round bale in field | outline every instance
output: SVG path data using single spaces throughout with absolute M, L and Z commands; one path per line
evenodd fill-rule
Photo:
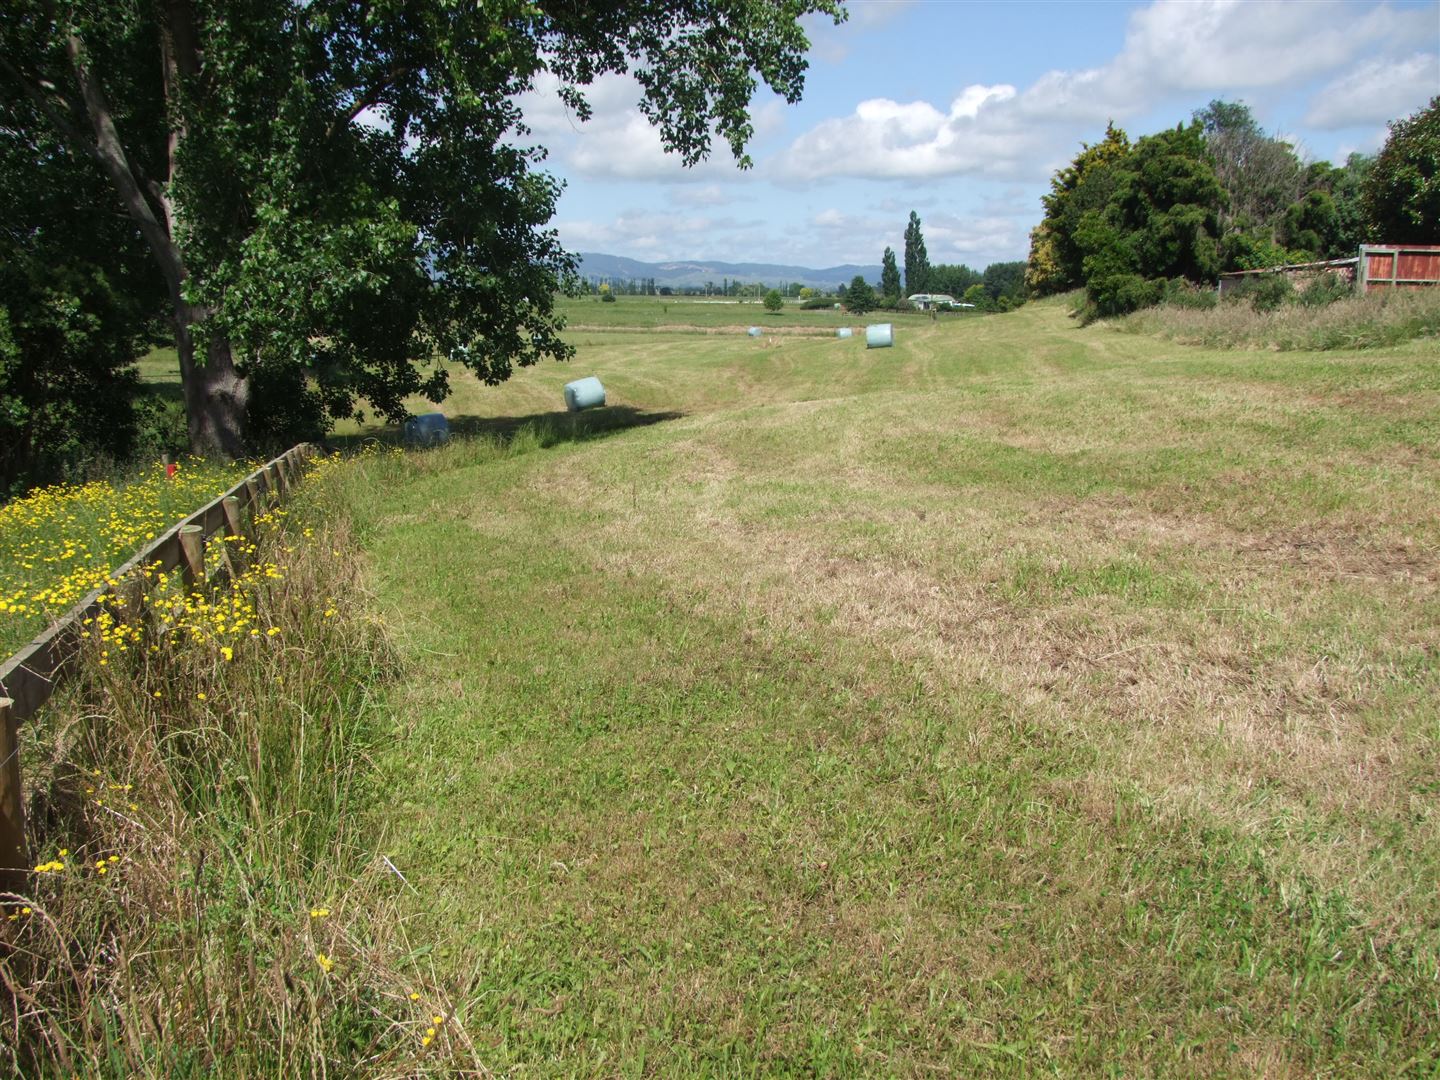
M 853 335 L 853 330 L 848 327 L 843 327 L 836 330 L 836 337 L 839 339 L 850 339 Z
M 755 338 L 762 336 L 762 329 L 757 326 L 750 326 L 747 331 L 748 336 Z
M 567 383 L 564 387 L 564 398 L 567 410 L 574 412 L 605 405 L 606 400 L 605 389 L 598 378 L 592 376 Z
M 402 439 L 409 446 L 433 446 L 448 442 L 450 430 L 447 418 L 441 412 L 433 412 L 413 417 L 405 421 L 402 428 Z
M 887 323 L 883 324 L 873 324 L 866 327 L 866 341 L 867 349 L 874 348 L 885 348 L 893 346 L 893 331 L 892 324 Z

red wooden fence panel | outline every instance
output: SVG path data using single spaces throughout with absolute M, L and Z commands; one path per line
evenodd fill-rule
M 1359 288 L 1364 292 L 1388 288 L 1420 288 L 1440 285 L 1440 245 L 1363 245 L 1360 252 L 1359 273 Z

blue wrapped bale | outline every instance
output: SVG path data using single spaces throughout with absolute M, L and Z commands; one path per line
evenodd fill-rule
M 850 339 L 853 335 L 853 330 L 848 327 L 843 327 L 836 330 L 836 337 L 839 339 Z
M 873 324 L 866 327 L 866 341 L 867 349 L 874 348 L 885 348 L 893 346 L 893 331 L 892 324 Z
M 441 412 L 434 412 L 410 418 L 402 425 L 402 438 L 407 445 L 416 446 L 433 446 L 445 443 L 451 434 L 447 418 Z
M 605 405 L 606 400 L 605 389 L 598 378 L 592 376 L 567 383 L 564 387 L 564 398 L 567 410 L 574 412 Z
M 751 326 L 747 331 L 748 336 L 755 338 L 762 336 L 762 329 L 757 326 Z

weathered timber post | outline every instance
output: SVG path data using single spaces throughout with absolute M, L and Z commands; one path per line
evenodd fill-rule
M 244 534 L 241 519 L 239 498 L 233 496 L 227 496 L 220 502 L 225 525 L 226 535 L 243 539 Z
M 127 624 L 136 625 L 142 617 L 146 586 L 144 567 L 139 567 L 121 579 L 115 588 L 114 593 L 117 601 L 116 608 L 119 619 Z
M 243 549 L 241 545 L 246 538 L 242 525 L 239 499 L 234 496 L 228 496 L 221 500 L 221 507 L 224 524 L 224 533 L 221 539 L 221 551 L 232 578 L 238 575 L 241 566 Z
M 24 816 L 19 757 L 18 721 L 13 714 L 11 698 L 0 698 L 0 891 L 15 893 L 23 891 L 28 863 L 24 833 Z
M 251 475 L 245 479 L 245 486 L 247 497 L 248 509 L 252 519 L 261 512 L 261 492 L 259 484 L 255 477 Z
M 180 566 L 185 587 L 188 593 L 197 589 L 206 581 L 203 544 L 203 530 L 200 526 L 187 525 L 180 528 L 178 536 L 180 548 Z

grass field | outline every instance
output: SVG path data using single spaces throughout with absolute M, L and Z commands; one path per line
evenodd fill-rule
M 1382 351 L 1272 354 L 1204 350 L 1072 323 L 1060 301 L 986 319 L 897 321 L 897 347 L 868 352 L 858 340 L 577 329 L 577 362 L 529 369 L 498 389 L 464 385 L 445 407 L 468 438 L 436 451 L 373 460 L 348 487 L 379 608 L 397 636 L 409 673 L 389 698 L 396 725 L 375 766 L 386 798 L 373 824 L 411 886 L 409 929 L 465 1005 L 456 1015 L 490 1069 L 537 1075 L 1431 1075 L 1440 1063 L 1440 848 L 1436 749 L 1440 733 L 1440 376 L 1433 339 Z M 606 382 L 611 406 L 575 419 L 557 413 L 562 382 L 592 373 Z

